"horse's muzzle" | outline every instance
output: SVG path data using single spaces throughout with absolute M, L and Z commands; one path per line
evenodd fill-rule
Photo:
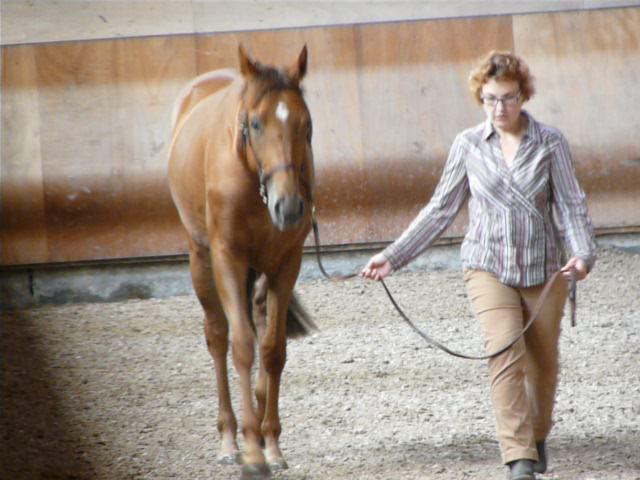
M 300 223 L 304 215 L 305 207 L 304 201 L 300 195 L 296 193 L 297 194 L 285 196 L 274 199 L 273 205 L 269 204 L 269 208 L 272 220 L 275 226 L 282 231 L 286 231 L 297 227 Z

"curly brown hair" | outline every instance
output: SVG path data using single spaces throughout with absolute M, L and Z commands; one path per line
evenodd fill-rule
M 478 103 L 482 105 L 482 88 L 490 79 L 494 79 L 498 81 L 518 81 L 523 102 L 528 100 L 535 94 L 534 81 L 534 77 L 531 75 L 528 67 L 522 59 L 510 52 L 492 50 L 471 72 L 469 78 L 469 87 L 472 94 Z

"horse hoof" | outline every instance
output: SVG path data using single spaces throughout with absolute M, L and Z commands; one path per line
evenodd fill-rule
M 275 472 L 288 469 L 288 465 L 286 461 L 282 458 L 279 459 L 270 461 L 269 464 L 271 471 Z
M 271 478 L 271 471 L 269 467 L 265 464 L 250 464 L 242 466 L 241 480 L 267 480 Z
M 221 465 L 232 465 L 241 464 L 241 458 L 240 454 L 236 452 L 237 453 L 228 453 L 220 454 L 217 459 L 217 463 Z

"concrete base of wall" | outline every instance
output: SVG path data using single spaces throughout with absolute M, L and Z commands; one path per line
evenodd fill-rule
M 87 302 L 106 302 L 135 299 L 160 298 L 193 293 L 187 258 L 176 258 L 101 264 L 46 266 L 36 266 L 8 269 L 0 272 L 0 310 L 31 308 L 45 305 Z M 461 268 L 459 256 L 459 244 L 434 246 L 408 266 L 405 271 L 456 270 Z M 345 275 L 358 272 L 377 249 L 360 249 L 355 251 L 342 252 L 326 252 L 322 254 L 323 265 L 330 275 Z M 617 248 L 640 254 L 640 233 L 598 236 L 598 244 L 602 247 Z M 314 252 L 305 253 L 299 279 L 305 281 L 322 278 Z

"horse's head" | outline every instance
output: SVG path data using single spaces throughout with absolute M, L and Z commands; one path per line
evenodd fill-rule
M 281 231 L 292 229 L 299 225 L 312 201 L 313 161 L 311 142 L 312 125 L 309 111 L 303 98 L 300 83 L 306 72 L 307 50 L 305 46 L 294 63 L 289 68 L 278 70 L 251 60 L 240 45 L 239 49 L 240 69 L 245 79 L 245 88 L 242 100 L 241 112 L 243 133 L 240 147 L 246 154 L 248 161 L 253 163 L 258 173 L 262 198 L 268 208 L 273 224 Z

